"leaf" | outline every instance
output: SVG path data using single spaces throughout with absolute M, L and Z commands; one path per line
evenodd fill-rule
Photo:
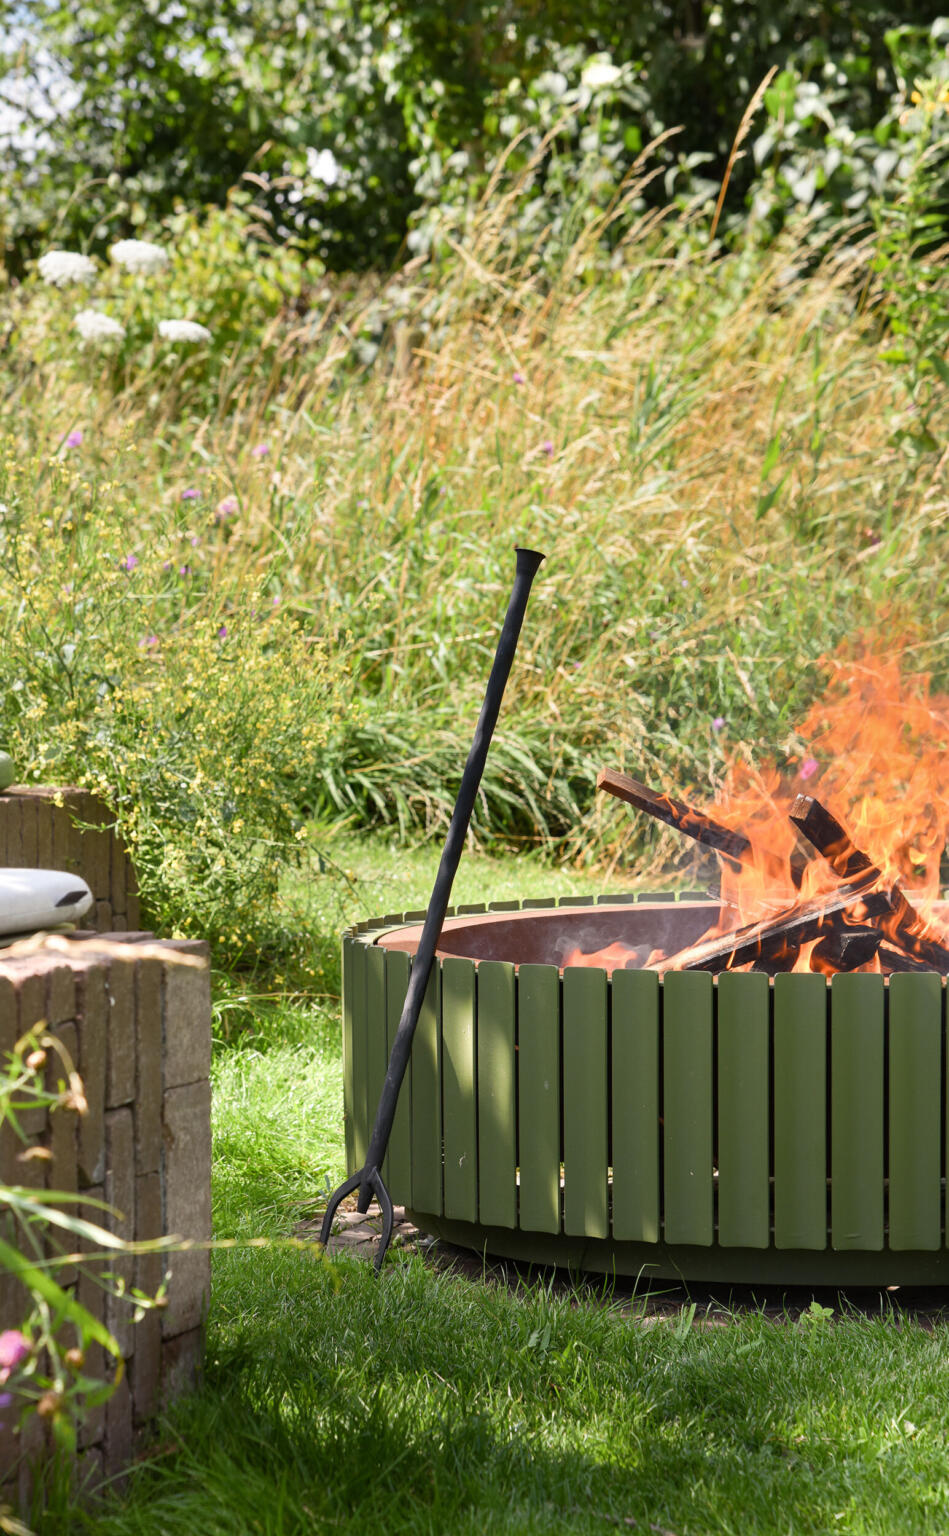
M 756 521 L 761 520 L 770 510 L 783 488 L 789 476 L 786 472 L 779 482 L 764 494 L 759 496 L 755 516 Z
M 760 477 L 762 481 L 767 480 L 777 465 L 780 457 L 781 441 L 780 432 L 776 432 L 769 441 L 764 458 Z
M 31 1263 L 11 1245 L 0 1238 L 0 1265 L 51 1306 L 60 1317 L 72 1321 L 84 1336 L 88 1336 L 121 1361 L 121 1350 L 116 1340 L 105 1326 L 41 1270 Z

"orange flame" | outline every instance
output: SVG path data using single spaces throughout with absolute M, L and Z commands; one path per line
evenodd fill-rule
M 949 838 L 949 697 L 932 693 L 928 673 L 900 670 L 901 649 L 883 652 L 868 645 L 859 656 L 829 658 L 833 676 L 825 696 L 813 705 L 796 734 L 805 748 L 794 755 L 790 772 L 770 762 L 758 768 L 737 755 L 728 766 L 723 790 L 707 813 L 722 825 L 745 835 L 751 847 L 738 864 L 723 858 L 721 885 L 723 904 L 720 920 L 700 941 L 720 937 L 743 925 L 762 923 L 841 892 L 839 876 L 787 819 L 798 794 L 813 795 L 843 825 L 851 839 L 883 876 L 873 886 L 886 891 L 899 885 L 921 917 L 929 933 L 946 944 L 946 929 L 932 908 L 939 895 L 940 863 Z M 798 945 L 792 969 L 830 971 L 837 968 L 819 938 Z M 565 964 L 623 964 L 614 944 L 605 963 L 596 955 L 571 954 Z M 876 956 L 853 969 L 880 971 L 880 959 Z M 648 963 L 662 965 L 663 957 L 657 954 Z

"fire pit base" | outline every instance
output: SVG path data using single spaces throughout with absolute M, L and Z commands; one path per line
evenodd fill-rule
M 458 908 L 443 928 L 382 1173 L 390 1193 L 424 1230 L 479 1252 L 595 1272 L 745 1284 L 949 1284 L 946 1194 L 949 1107 L 945 980 L 940 974 L 788 974 L 669 972 L 565 964 L 576 952 L 683 947 L 701 936 L 718 910 L 714 902 L 642 896 Z M 362 1167 L 424 913 L 407 913 L 358 925 L 343 940 L 343 1016 L 346 1149 L 350 1173 Z
M 652 1280 L 736 1285 L 867 1286 L 933 1286 L 949 1284 L 949 1251 L 877 1252 L 817 1251 L 713 1247 L 626 1242 L 613 1239 L 587 1239 L 507 1230 L 406 1211 L 406 1216 L 423 1231 L 447 1243 L 492 1257 L 513 1260 L 520 1264 L 563 1268 L 576 1273 L 639 1278 L 645 1288 Z

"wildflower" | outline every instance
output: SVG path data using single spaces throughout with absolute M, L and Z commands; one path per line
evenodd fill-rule
M 269 445 L 265 443 L 261 443 L 254 446 L 251 450 L 251 457 L 260 458 L 266 457 L 269 453 Z
M 179 567 L 178 575 L 183 578 L 191 574 L 191 567 L 186 564 Z
M 80 446 L 83 441 L 83 432 L 79 429 L 75 429 L 65 437 L 64 442 L 65 446 L 71 448 Z
M 222 623 L 217 631 L 217 636 L 219 639 L 223 639 L 227 637 L 228 632 L 226 624 Z
M 211 340 L 211 331 L 204 326 L 196 322 L 184 319 L 169 319 L 160 321 L 158 325 L 159 335 L 164 339 L 174 342 L 194 343 Z
M 513 374 L 513 382 L 517 385 L 523 385 L 525 382 L 525 377 L 519 370 L 515 370 Z
M 724 717 L 716 716 L 711 720 L 711 727 L 713 731 L 718 732 L 722 730 L 726 722 Z
M 140 646 L 150 649 L 156 647 L 159 643 L 158 638 L 154 633 L 149 633 L 139 642 Z
M 120 562 L 121 568 L 128 572 L 130 572 L 136 568 L 139 563 L 138 557 L 133 553 L 128 555 Z
M 161 270 L 169 261 L 168 253 L 161 247 L 151 242 L 135 239 L 123 239 L 112 245 L 109 253 L 115 263 L 133 274 L 151 275 Z
M 221 522 L 234 515 L 238 509 L 238 501 L 236 497 L 232 495 L 223 498 L 217 505 L 215 512 L 215 522 Z
M 819 765 L 815 758 L 811 756 L 807 756 L 803 761 L 799 773 L 800 778 L 805 780 L 809 779 L 818 771 Z
M 100 345 L 123 341 L 126 334 L 125 328 L 120 322 L 98 310 L 87 308 L 78 312 L 74 318 L 74 327 L 78 330 L 83 341 Z
M 70 284 L 90 282 L 96 275 L 96 265 L 92 259 L 80 253 L 58 250 L 52 250 L 40 257 L 37 264 L 37 269 L 41 278 L 45 283 L 59 287 L 64 287 Z
M 199 490 L 195 488 L 186 488 L 181 493 L 179 498 L 183 501 L 198 499 L 200 494 Z
M 0 1335 L 0 1383 L 5 1382 L 11 1374 L 31 1352 L 31 1344 L 24 1334 L 17 1330 L 4 1330 Z
M 581 83 L 593 92 L 610 89 L 615 86 L 621 75 L 622 71 L 604 59 L 594 57 L 587 65 L 581 73 Z
M 550 440 L 546 440 L 541 444 L 541 448 L 545 455 L 552 457 L 554 453 L 554 443 Z

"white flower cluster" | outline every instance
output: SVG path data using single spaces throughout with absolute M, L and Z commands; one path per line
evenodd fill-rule
M 184 319 L 169 319 L 158 322 L 158 333 L 163 339 L 175 342 L 198 342 L 211 340 L 211 332 L 201 324 Z
M 43 282 L 59 287 L 75 283 L 89 283 L 96 275 L 96 264 L 92 259 L 80 253 L 60 250 L 52 250 L 40 257 L 37 264 L 38 271 Z
M 120 322 L 98 310 L 88 308 L 77 312 L 73 322 L 84 342 L 100 346 L 118 342 L 125 338 L 125 328 Z
M 110 255 L 115 263 L 133 274 L 151 275 L 161 270 L 168 262 L 168 254 L 163 248 L 149 241 L 133 239 L 123 239 L 110 246 Z
M 610 89 L 616 86 L 622 75 L 622 70 L 610 63 L 608 59 L 601 56 L 593 56 L 583 70 L 581 76 L 581 82 L 592 92 Z

